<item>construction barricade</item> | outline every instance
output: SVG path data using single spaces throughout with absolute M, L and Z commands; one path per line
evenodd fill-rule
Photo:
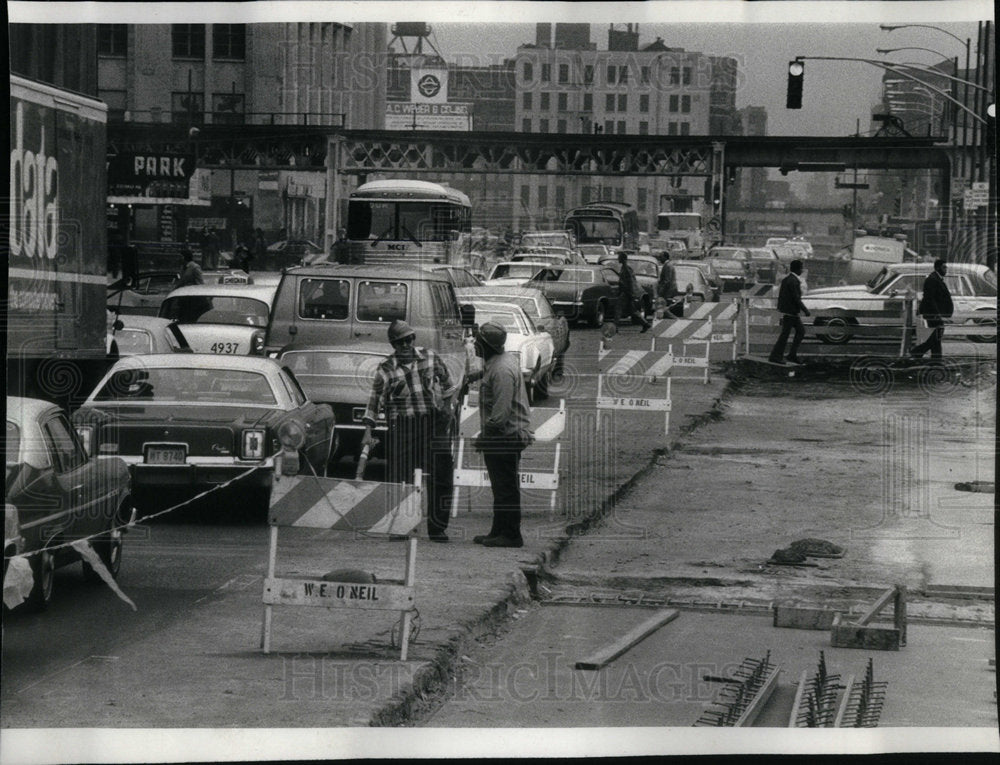
M 670 318 L 655 322 L 652 330 L 653 336 L 671 345 L 676 345 L 683 348 L 679 356 L 687 357 L 693 355 L 687 352 L 687 346 L 697 344 L 706 344 L 705 355 L 709 356 L 711 344 L 718 346 L 726 344 L 730 345 L 730 359 L 736 359 L 736 321 L 740 306 L 735 300 L 727 302 L 692 304 L 694 306 L 684 318 Z
M 356 480 L 346 480 L 308 476 L 283 477 L 275 481 L 269 512 L 270 536 L 267 570 L 263 594 L 264 609 L 261 644 L 264 653 L 269 653 L 271 644 L 272 607 L 276 605 L 372 610 L 397 611 L 401 616 L 400 659 L 406 660 L 413 613 L 415 609 L 414 586 L 416 555 L 416 538 L 409 535 L 403 580 L 357 581 L 337 580 L 337 576 L 301 577 L 280 577 L 276 575 L 279 528 L 293 527 L 360 532 L 373 535 L 408 536 L 422 519 L 421 470 L 416 470 L 413 485 Z
M 548 492 L 548 505 L 550 512 L 554 512 L 560 480 L 561 438 L 565 429 L 566 415 L 565 400 L 560 400 L 558 408 L 546 407 L 531 407 L 531 427 L 536 441 L 522 453 L 521 469 L 519 475 L 521 491 L 529 492 Z M 467 505 L 471 511 L 472 494 L 491 487 L 486 467 L 473 449 L 468 448 L 468 444 L 479 435 L 480 425 L 478 405 L 470 393 L 463 399 L 459 417 L 459 435 L 455 463 L 451 515 L 456 518 L 460 501 L 460 488 L 464 488 Z M 551 463 L 548 469 L 534 469 L 537 464 Z
M 676 361 L 669 348 L 664 351 L 655 351 L 656 340 L 652 338 L 650 350 L 609 350 L 602 339 L 598 352 L 600 370 L 597 376 L 596 409 L 601 410 L 622 410 L 656 412 L 664 412 L 664 434 L 668 435 L 671 409 L 671 373 Z M 653 395 L 646 395 L 642 388 L 662 381 L 664 385 L 664 397 L 660 398 Z M 601 420 L 600 415 L 597 419 L 597 427 L 600 431 Z

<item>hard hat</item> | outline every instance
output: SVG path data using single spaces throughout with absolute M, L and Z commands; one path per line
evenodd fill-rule
M 390 325 L 388 329 L 388 338 L 390 343 L 394 343 L 404 338 L 411 336 L 415 336 L 415 330 L 406 322 L 400 319 L 395 319 Z
M 507 335 L 506 330 L 501 326 L 492 322 L 487 322 L 480 326 L 477 339 L 485 345 L 498 353 L 503 353 Z

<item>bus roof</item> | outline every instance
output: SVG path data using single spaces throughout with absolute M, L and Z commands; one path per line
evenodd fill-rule
M 471 207 L 470 199 L 466 194 L 445 185 L 425 181 L 406 179 L 372 181 L 361 185 L 350 194 L 350 200 L 382 201 L 387 199 L 430 200 L 444 200 Z

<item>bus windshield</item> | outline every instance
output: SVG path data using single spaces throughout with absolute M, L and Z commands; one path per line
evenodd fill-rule
M 661 213 L 657 215 L 657 227 L 659 231 L 682 230 L 700 230 L 702 227 L 701 216 L 696 213 Z
M 350 240 L 359 241 L 370 240 L 379 241 L 442 242 L 455 240 L 460 232 L 469 228 L 469 211 L 461 207 L 438 202 L 416 201 L 381 201 L 351 200 L 348 207 L 347 235 Z
M 622 225 L 618 220 L 608 217 L 574 217 L 570 222 L 576 236 L 577 242 L 581 244 L 596 243 L 614 246 L 620 246 L 622 242 Z

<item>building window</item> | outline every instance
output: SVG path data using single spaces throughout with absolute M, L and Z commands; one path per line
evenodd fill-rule
M 682 95 L 681 98 L 681 113 L 690 113 L 691 109 L 691 95 Z
M 604 124 L 604 134 L 612 134 L 614 131 L 614 120 L 606 120 Z
M 671 95 L 669 98 L 669 112 L 675 113 L 679 111 L 679 95 Z
M 647 200 L 647 189 L 643 188 L 637 188 L 637 212 L 645 212 L 646 208 Z
M 204 103 L 203 94 L 192 92 L 173 92 L 172 97 L 172 117 L 174 122 L 196 124 L 204 122 Z
M 686 86 L 690 85 L 692 81 L 692 68 L 688 66 L 683 67 L 682 74 L 682 84 Z
M 639 111 L 643 113 L 649 113 L 650 99 L 648 94 L 641 94 L 639 98 Z
M 680 85 L 680 67 L 670 67 L 669 81 L 671 85 Z
M 200 24 L 172 24 L 172 54 L 174 58 L 196 58 L 203 59 L 205 52 L 205 26 Z
M 567 84 L 569 81 L 569 64 L 560 64 L 559 66 L 558 79 L 559 84 Z
M 624 187 L 620 187 L 615 190 L 615 196 L 617 202 L 624 202 Z
M 557 93 L 557 107 L 559 111 L 568 111 L 568 94 L 564 92 Z
M 607 65 L 607 84 L 611 85 L 615 83 L 616 67 L 612 65 Z
M 670 121 L 668 127 L 668 135 L 678 135 L 678 123 L 675 121 Z
M 551 64 L 543 63 L 541 66 L 541 82 L 551 82 Z
M 614 94 L 606 94 L 605 111 L 610 112 L 615 111 L 615 104 L 616 102 Z
M 628 69 L 627 65 L 623 65 L 618 67 L 618 80 L 619 84 L 624 84 L 628 82 Z
M 565 208 L 566 191 L 564 186 L 555 186 L 555 206 L 561 210 Z
M 245 60 L 245 41 L 246 37 L 244 24 L 214 24 L 212 28 L 213 59 Z
M 539 208 L 542 209 L 547 206 L 547 186 L 541 185 L 538 189 L 538 196 L 537 203 Z
M 530 118 L 522 118 L 522 132 L 528 133 L 532 132 L 532 122 Z
M 680 135 L 690 135 L 690 123 L 686 122 L 680 122 Z
M 565 134 L 567 131 L 567 121 L 564 119 L 559 119 L 557 122 L 557 133 Z
M 593 83 L 594 79 L 594 69 L 593 65 L 585 65 L 584 70 L 584 84 L 588 85 Z
M 532 99 L 533 93 L 530 91 L 525 91 L 522 95 L 522 106 L 524 110 L 532 110 Z
M 618 112 L 627 112 L 627 94 L 619 94 L 618 97 L 617 102 Z
M 649 125 L 648 121 L 639 121 L 639 135 L 648 135 L 648 125 Z
M 98 54 L 103 56 L 124 57 L 127 55 L 127 24 L 109 24 L 107 25 L 98 25 Z
M 521 202 L 523 207 L 530 210 L 531 189 L 529 185 L 523 184 L 521 187 Z
M 533 66 L 531 62 L 524 62 L 523 67 L 523 77 L 524 81 L 530 83 L 533 79 Z
M 542 92 L 540 95 L 540 111 L 546 111 L 550 109 L 550 93 L 546 92 Z
M 233 93 L 213 94 L 212 111 L 212 124 L 242 124 L 244 120 L 245 103 L 243 94 Z
M 108 116 L 109 120 L 123 120 L 127 107 L 126 90 L 104 90 L 102 89 L 98 91 L 98 98 L 106 103 L 108 108 Z
M 593 93 L 584 93 L 583 96 L 583 111 L 588 112 L 593 112 Z
M 589 186 L 584 186 L 581 190 L 581 204 L 589 204 L 591 197 L 591 190 Z
M 650 67 L 646 66 L 642 66 L 640 70 L 640 84 L 650 84 Z
M 549 120 L 544 118 L 539 120 L 539 133 L 549 133 Z
M 623 135 L 627 133 L 626 120 L 619 120 L 617 123 L 617 133 Z

